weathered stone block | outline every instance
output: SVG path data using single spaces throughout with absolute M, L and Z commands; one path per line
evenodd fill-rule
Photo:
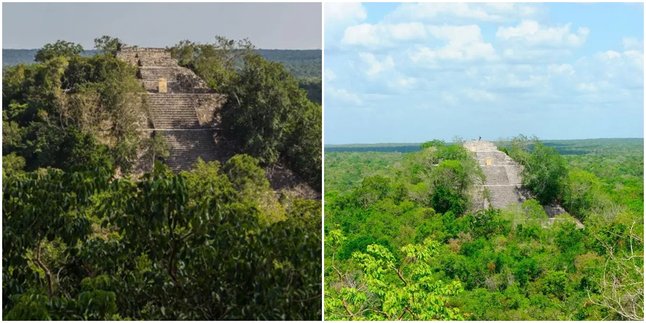
M 159 78 L 158 83 L 158 92 L 161 93 L 166 93 L 168 92 L 167 85 L 167 80 L 164 78 Z

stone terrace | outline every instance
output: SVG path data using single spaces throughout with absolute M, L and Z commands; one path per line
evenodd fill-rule
M 167 50 L 159 48 L 145 48 L 129 47 L 123 49 L 117 54 L 118 58 L 138 67 L 138 75 L 148 94 L 147 101 L 150 108 L 149 112 L 153 127 L 153 131 L 164 138 L 168 144 L 170 155 L 167 161 L 169 166 L 175 170 L 189 169 L 199 157 L 206 161 L 218 159 L 218 147 L 215 142 L 215 129 L 219 121 L 215 118 L 216 112 L 226 100 L 225 96 L 213 92 L 202 79 L 189 69 L 179 66 Z

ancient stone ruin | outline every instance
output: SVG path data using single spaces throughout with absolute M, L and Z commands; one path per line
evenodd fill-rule
M 190 169 L 200 157 L 204 161 L 218 160 L 224 162 L 236 153 L 232 142 L 224 139 L 217 134 L 220 123 L 218 111 L 226 101 L 226 96 L 214 92 L 204 81 L 188 68 L 181 67 L 168 51 L 162 48 L 149 48 L 127 47 L 117 52 L 117 57 L 137 67 L 137 75 L 146 91 L 146 97 L 149 109 L 148 127 L 141 130 L 149 135 L 161 136 L 167 144 L 170 155 L 165 161 L 174 171 Z M 272 165 L 265 170 L 273 189 L 277 191 L 288 191 L 304 198 L 320 199 L 322 195 L 300 179 L 289 169 L 281 165 Z M 149 162 L 139 166 L 142 171 L 149 170 Z
M 527 199 L 531 197 L 529 192 L 522 187 L 522 166 L 517 163 L 506 154 L 498 149 L 491 141 L 468 141 L 463 144 L 466 149 L 471 152 L 485 175 L 485 182 L 476 186 L 472 194 L 472 209 L 477 210 L 492 208 L 503 209 L 511 207 L 518 207 Z M 555 217 L 566 212 L 560 205 L 547 205 L 543 207 L 549 218 L 549 225 L 559 218 Z M 573 218 L 578 228 L 582 228 L 583 224 L 579 221 Z
M 169 52 L 162 48 L 147 48 L 127 47 L 117 53 L 117 57 L 133 65 L 138 67 L 138 77 L 146 90 L 149 109 L 150 128 L 145 130 L 155 135 L 162 136 L 167 143 L 170 155 L 167 159 L 168 165 L 175 170 L 187 169 L 193 166 L 199 157 L 206 161 L 218 160 L 218 151 L 214 137 L 219 121 L 216 117 L 217 110 L 222 106 L 226 99 L 224 95 L 216 93 L 200 78 L 190 69 L 179 66 L 176 60 L 172 58 Z
M 471 152 L 476 160 L 479 164 L 486 178 L 485 183 L 478 187 L 480 193 L 484 193 L 485 189 L 488 191 L 488 198 L 477 198 L 475 203 L 481 204 L 474 207 L 477 209 L 485 209 L 490 207 L 502 209 L 510 205 L 522 203 L 525 199 L 521 186 L 522 179 L 520 174 L 522 170 L 521 166 L 504 153 L 498 150 L 496 146 L 492 143 L 487 141 L 470 141 L 464 143 L 465 148 Z

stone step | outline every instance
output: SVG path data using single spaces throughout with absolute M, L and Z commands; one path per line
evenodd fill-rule
M 507 172 L 504 166 L 481 166 L 482 169 L 486 177 L 486 184 L 491 185 L 510 184 L 507 174 Z
M 185 68 L 177 66 L 151 67 L 145 66 L 139 67 L 139 74 L 143 80 L 157 80 L 160 78 L 166 78 L 167 80 L 174 79 L 179 75 L 191 75 L 191 71 Z
M 156 67 L 140 67 L 139 71 L 139 75 L 143 82 L 147 91 L 157 91 L 159 79 L 164 78 L 167 82 L 167 86 L 170 92 L 203 92 L 212 91 L 208 87 L 206 83 L 202 80 L 192 71 L 190 69 L 178 66 L 168 66 Z
M 167 93 L 171 93 L 175 94 L 184 93 L 188 94 L 197 93 L 216 93 L 210 88 L 209 88 L 204 84 L 200 86 L 192 87 L 188 87 L 180 82 L 176 81 L 167 81 Z M 146 91 L 154 93 L 158 93 L 159 88 L 159 80 L 142 80 L 142 82 Z
M 169 151 L 170 155 L 167 159 L 167 163 L 173 170 L 187 169 L 193 166 L 196 161 L 200 158 L 205 161 L 217 160 L 217 153 L 214 138 L 214 132 L 210 130 L 187 131 L 161 131 L 159 132 L 165 139 L 169 147 Z
M 214 98 L 220 96 L 212 93 L 197 93 L 192 92 L 188 93 L 148 93 L 148 102 L 167 102 L 170 100 L 206 100 Z
M 149 93 L 147 99 L 150 109 L 151 117 L 155 128 L 164 129 L 169 129 L 173 128 L 180 129 L 189 129 L 200 128 L 200 125 L 196 108 L 201 106 L 208 105 L 219 97 L 217 94 L 207 93 Z
M 511 205 L 522 203 L 522 199 L 519 190 L 519 186 L 489 186 L 485 188 L 489 191 L 489 197 L 492 207 L 501 209 Z
M 155 66 L 167 66 L 171 67 L 177 65 L 176 61 L 169 56 L 167 57 L 154 57 L 156 58 L 142 57 L 138 58 L 137 63 L 142 65 L 140 66 L 142 67 Z
M 162 49 L 127 49 L 117 54 L 120 58 L 138 67 L 138 77 L 147 92 L 146 100 L 148 104 L 151 121 L 154 129 L 149 129 L 164 138 L 168 145 L 169 155 L 167 162 L 170 167 L 175 170 L 188 169 L 200 158 L 206 161 L 214 160 L 222 153 L 217 151 L 217 146 L 214 139 L 214 112 L 224 103 L 225 96 L 216 93 L 190 69 L 178 65 L 176 60 L 172 59 L 169 52 Z M 159 78 L 165 78 L 167 92 L 159 93 Z
M 484 141 L 473 141 L 464 143 L 465 148 L 472 152 L 474 157 L 478 162 L 485 176 L 485 183 L 481 187 L 489 192 L 489 198 L 490 206 L 496 208 L 505 208 L 511 205 L 516 205 L 522 202 L 522 196 L 519 190 L 521 186 L 522 179 L 520 174 L 522 169 L 519 165 L 503 152 L 498 150 L 493 143 Z M 478 196 L 474 196 L 474 200 L 478 202 L 475 206 L 479 204 Z M 489 204 L 485 202 L 482 204 L 485 209 Z

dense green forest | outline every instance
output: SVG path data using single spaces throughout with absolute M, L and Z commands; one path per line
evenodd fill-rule
M 289 50 L 267 49 L 256 49 L 254 51 L 267 60 L 280 63 L 298 80 L 300 87 L 307 91 L 309 98 L 313 101 L 321 104 L 322 100 L 321 85 L 321 75 L 322 65 L 321 50 Z M 38 49 L 3 49 L 3 67 L 8 67 L 20 64 L 30 64 L 34 62 Z M 101 50 L 83 50 L 79 55 L 88 57 L 100 54 Z
M 195 320 L 240 319 L 321 319 L 321 202 L 273 192 L 263 169 L 274 162 L 286 163 L 317 189 L 320 185 L 320 105 L 309 101 L 296 80 L 281 64 L 267 61 L 252 51 L 208 45 L 213 55 L 193 55 L 198 64 L 191 66 L 211 84 L 218 79 L 218 89 L 232 98 L 221 113 L 227 136 L 237 140 L 240 153 L 224 162 L 198 162 L 193 169 L 174 174 L 163 164 L 163 143 L 139 133 L 147 108 L 143 87 L 136 78 L 136 69 L 113 56 L 121 44 L 118 39 L 104 37 L 97 39 L 98 55 L 84 56 L 80 45 L 63 41 L 47 44 L 36 55 L 36 63 L 3 68 L 3 228 L 3 319 L 109 320 L 116 319 Z M 153 166 L 150 172 L 141 174 L 136 167 L 142 162 Z M 219 37 L 216 44 L 235 44 Z M 229 59 L 235 55 L 239 62 L 231 65 Z
M 470 210 L 470 190 L 483 174 L 460 143 L 450 144 L 437 141 L 422 144 L 417 152 L 325 152 L 325 313 L 328 320 L 625 320 L 642 320 L 643 314 L 643 140 L 552 141 L 545 143 L 520 136 L 498 146 L 523 165 L 523 184 L 534 195 L 519 207 L 474 211 Z M 549 201 L 562 205 L 568 212 L 550 220 L 541 204 Z
M 346 144 L 342 145 L 325 145 L 325 152 L 410 152 L 419 151 L 421 148 L 421 144 Z

